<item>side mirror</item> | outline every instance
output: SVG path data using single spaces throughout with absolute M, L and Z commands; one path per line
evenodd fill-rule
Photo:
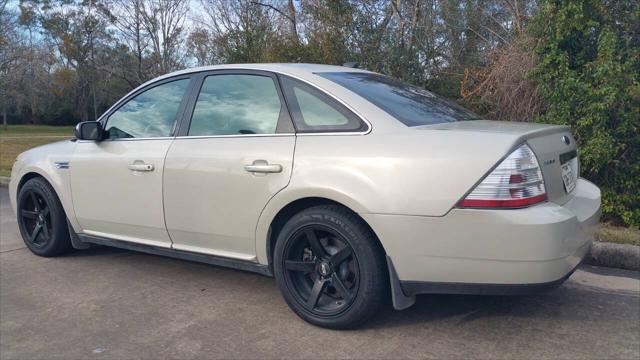
M 89 140 L 98 141 L 102 140 L 103 129 L 101 123 L 96 121 L 84 121 L 86 122 L 81 122 L 76 125 L 75 130 L 75 135 L 77 139 L 82 140 Z

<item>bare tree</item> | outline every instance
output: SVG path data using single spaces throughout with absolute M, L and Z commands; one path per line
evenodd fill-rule
M 10 13 L 7 7 L 8 3 L 8 0 L 0 0 L 0 105 L 2 109 L 3 126 L 6 130 L 7 126 L 7 110 L 9 99 L 8 88 L 9 79 L 8 79 L 11 63 L 15 61 L 18 55 L 15 48 L 15 33 L 11 30 L 16 23 L 14 15 Z
M 262 1 L 251 1 L 251 3 L 258 6 L 262 6 L 269 9 L 274 11 L 283 17 L 288 22 L 289 34 L 294 43 L 299 43 L 300 39 L 299 38 L 297 27 L 297 21 L 296 8 L 294 4 L 293 0 L 288 0 L 287 3 L 286 10 L 282 9 L 279 9 L 276 5 Z
M 155 75 L 163 74 L 175 70 L 181 66 L 183 60 L 184 54 L 185 31 L 184 26 L 189 8 L 189 4 L 188 0 L 141 0 L 138 4 L 140 15 L 143 20 L 143 26 L 150 40 L 153 51 L 151 55 L 154 59 L 155 71 Z
M 198 20 L 201 28 L 206 30 L 212 43 L 211 47 L 215 52 L 215 59 L 226 62 L 256 62 L 265 61 L 269 48 L 270 43 L 276 36 L 277 30 L 275 26 L 276 22 L 266 7 L 257 5 L 254 1 L 244 0 L 201 0 L 201 4 L 205 14 Z
M 121 77 L 133 87 L 137 86 L 150 78 L 147 74 L 149 65 L 145 63 L 145 58 L 149 45 L 150 39 L 147 35 L 142 12 L 143 0 L 120 0 L 113 3 L 110 9 L 109 15 L 117 30 L 117 35 L 119 39 L 130 51 L 134 59 L 134 67 L 122 66 L 118 69 Z

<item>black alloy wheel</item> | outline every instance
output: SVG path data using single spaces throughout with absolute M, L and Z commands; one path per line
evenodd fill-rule
M 303 319 L 315 325 L 336 329 L 352 328 L 360 324 L 372 316 L 388 299 L 388 274 L 383 250 L 378 240 L 368 226 L 354 213 L 340 205 L 319 205 L 303 210 L 291 217 L 279 232 L 274 251 L 274 275 L 285 300 L 292 310 Z
M 21 198 L 21 202 L 19 206 L 19 214 L 26 236 L 24 240 L 34 247 L 44 247 L 50 242 L 53 229 L 52 226 L 50 206 L 45 199 L 42 194 L 33 189 L 27 190 Z
M 17 217 L 19 229 L 26 246 L 34 253 L 41 256 L 54 256 L 62 254 L 72 249 L 65 212 L 59 199 L 51 185 L 44 178 L 36 177 L 25 182 L 19 189 L 17 200 Z
M 332 316 L 338 314 L 350 306 L 356 296 L 359 278 L 359 269 L 358 262 L 351 247 L 338 233 L 323 225 L 311 225 L 299 230 L 293 235 L 294 239 L 290 242 L 285 250 L 284 263 L 286 285 L 291 288 L 297 299 L 309 312 L 319 316 Z

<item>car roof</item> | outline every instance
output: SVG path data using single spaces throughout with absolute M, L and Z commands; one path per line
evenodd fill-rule
M 364 70 L 351 67 L 338 66 L 334 65 L 299 63 L 256 63 L 252 64 L 227 64 L 207 66 L 190 68 L 169 73 L 153 79 L 147 83 L 150 83 L 170 77 L 200 72 L 206 71 L 223 70 L 254 70 L 267 71 L 289 75 L 307 80 L 311 80 L 314 76 L 314 73 L 325 72 L 368 72 Z

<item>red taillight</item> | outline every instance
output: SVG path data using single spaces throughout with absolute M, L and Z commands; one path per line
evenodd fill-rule
M 495 207 L 507 207 L 511 208 L 516 207 L 523 207 L 535 204 L 547 200 L 547 195 L 545 194 L 535 196 L 533 197 L 520 199 L 506 200 L 480 200 L 464 199 L 458 204 L 462 207 L 480 207 L 484 208 Z
M 541 171 L 534 153 L 527 144 L 523 144 L 506 158 L 469 193 L 458 205 L 462 207 L 483 208 L 516 208 L 529 206 L 546 200 L 547 196 Z

